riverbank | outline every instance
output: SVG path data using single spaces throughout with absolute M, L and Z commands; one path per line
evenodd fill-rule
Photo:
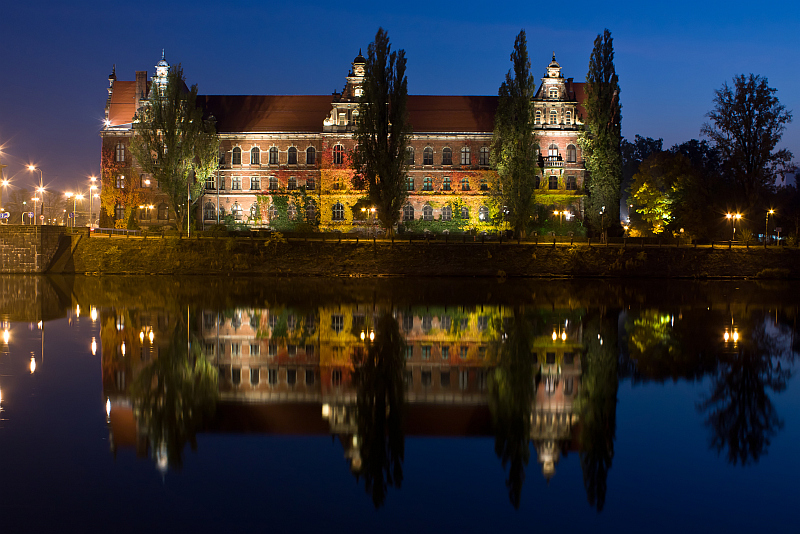
M 505 242 L 448 243 L 419 241 L 338 241 L 235 238 L 230 237 L 191 239 L 161 238 L 152 239 L 93 237 L 75 235 L 70 247 L 63 247 L 48 272 L 67 274 L 159 274 L 224 275 L 228 274 L 356 277 L 365 276 L 518 277 L 715 278 L 779 278 L 800 279 L 800 250 L 793 248 L 732 247 L 650 246 L 544 244 Z

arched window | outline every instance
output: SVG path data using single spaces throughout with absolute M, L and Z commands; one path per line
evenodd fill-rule
M 288 180 L 288 184 L 287 188 L 290 190 L 296 190 L 297 188 L 297 181 L 296 177 L 291 176 Z
M 269 151 L 269 164 L 278 164 L 279 160 L 278 159 L 279 155 L 277 147 L 271 147 Z
M 471 165 L 471 160 L 470 147 L 466 146 L 461 148 L 461 164 L 462 166 L 467 165 Z
M 337 202 L 332 208 L 332 220 L 336 221 L 340 221 L 344 220 L 344 207 L 341 203 Z
M 157 215 L 157 219 L 160 220 L 168 220 L 169 216 L 169 209 L 167 204 L 162 202 L 158 207 Z
M 117 143 L 116 147 L 115 148 L 115 161 L 118 162 L 124 163 L 125 161 L 125 145 L 122 143 Z
M 290 147 L 288 150 L 288 164 L 297 164 L 297 148 L 295 147 Z
M 433 165 L 433 151 L 431 147 L 426 147 L 423 151 L 423 165 Z
M 268 214 L 270 222 L 271 221 L 276 221 L 279 217 L 279 213 L 277 208 L 275 204 L 271 204 L 268 209 Z
M 469 218 L 469 210 L 466 206 L 462 206 L 461 211 L 461 219 L 464 220 L 468 220 Z
M 407 153 L 406 164 L 409 165 L 414 165 L 415 154 L 414 149 L 413 147 L 407 147 Z
M 427 221 L 432 221 L 433 219 L 433 209 L 430 205 L 426 204 L 423 208 L 423 219 Z
M 316 217 L 316 206 L 314 200 L 310 200 L 306 203 L 305 210 L 305 215 L 307 222 L 314 224 Z
M 451 179 L 448 175 L 443 178 L 442 189 L 444 191 L 450 191 L 451 189 Z
M 567 146 L 567 162 L 571 162 L 572 163 L 576 162 L 576 147 L 571 144 Z
M 315 165 L 315 155 L 316 151 L 314 147 L 312 146 L 311 146 L 306 149 L 306 164 L 309 165 Z
M 537 125 L 541 124 L 541 112 L 540 110 L 536 110 L 535 115 L 535 124 L 537 124 Z
M 296 219 L 297 215 L 297 210 L 296 205 L 292 203 L 288 205 L 287 210 L 287 214 L 289 219 L 293 221 Z
M 487 147 L 481 147 L 479 153 L 479 164 L 483 166 L 488 166 L 490 162 L 489 153 L 489 148 Z
M 570 125 L 572 124 L 571 117 L 571 113 L 570 111 L 566 111 L 565 116 L 565 123 L 566 125 Z
M 407 191 L 415 191 L 414 178 L 410 176 L 408 177 L 407 178 Z
M 234 147 L 232 153 L 232 164 L 235 165 L 241 165 L 242 159 L 242 151 L 240 147 Z
M 469 191 L 470 189 L 469 179 L 467 177 L 463 177 L 460 182 L 462 192 L 463 191 Z
M 279 182 L 277 177 L 273 176 L 272 175 L 269 179 L 269 189 L 274 191 L 278 189 L 279 187 Z
M 423 181 L 423 191 L 433 191 L 433 181 L 431 177 L 425 177 Z
M 344 148 L 341 144 L 336 144 L 333 149 L 333 163 L 339 165 L 344 163 Z
M 556 125 L 557 123 L 557 111 L 554 109 L 550 111 L 550 122 L 548 122 L 552 125 Z
M 558 89 L 555 87 L 551 87 L 549 90 L 549 98 L 558 98 Z
M 441 216 L 441 220 L 444 221 L 450 221 L 452 218 L 452 208 L 450 205 L 446 205 L 442 207 Z
M 116 220 L 120 220 L 124 219 L 124 207 L 123 205 L 119 203 L 115 205 L 115 218 Z
M 251 150 L 251 157 L 250 161 L 251 165 L 260 165 L 260 149 L 257 147 L 253 147 Z
M 412 205 L 410 204 L 406 204 L 403 208 L 403 220 L 406 221 L 410 221 L 414 220 L 414 209 Z
M 558 148 L 556 144 L 550 144 L 548 150 L 548 156 L 552 157 L 557 156 L 558 156 Z
M 479 221 L 483 222 L 487 222 L 489 219 L 489 211 L 487 207 L 482 205 L 479 209 Z
M 452 149 L 448 147 L 447 147 L 442 150 L 442 165 L 452 165 Z

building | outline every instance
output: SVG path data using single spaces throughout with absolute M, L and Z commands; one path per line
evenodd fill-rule
M 284 230 L 377 231 L 377 223 L 365 189 L 349 167 L 349 153 L 355 146 L 354 132 L 366 61 L 360 52 L 353 62 L 342 91 L 327 95 L 207 95 L 198 97 L 198 104 L 215 117 L 220 138 L 220 166 L 216 176 L 208 181 L 199 214 L 205 226 L 225 221 Z M 489 158 L 497 96 L 440 96 L 408 95 L 408 110 L 413 132 L 408 153 L 408 198 L 401 217 L 404 228 L 416 231 L 494 231 L 488 198 L 492 175 Z M 585 97 L 583 85 L 563 76 L 554 53 L 534 100 L 535 125 L 540 143 L 537 195 L 541 217 L 553 217 L 553 209 L 570 218 L 583 216 L 585 168 L 578 140 Z M 137 71 L 135 81 L 117 81 L 115 71 L 109 78 L 105 126 L 101 134 L 105 151 L 120 166 L 112 187 L 140 190 L 138 220 L 142 226 L 169 224 L 175 218 L 155 183 L 136 171 L 128 150 L 134 113 L 147 98 L 153 85 L 164 84 L 169 67 L 163 56 L 149 82 L 145 71 Z M 124 218 L 126 206 L 118 201 L 113 218 Z

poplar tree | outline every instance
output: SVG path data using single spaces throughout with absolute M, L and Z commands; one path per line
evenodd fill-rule
M 498 208 L 498 217 L 505 217 L 514 231 L 515 237 L 519 238 L 530 221 L 534 212 L 537 139 L 534 133 L 531 108 L 535 90 L 534 78 L 531 74 L 525 30 L 521 30 L 516 39 L 511 58 L 513 66 L 506 75 L 506 79 L 501 85 L 498 92 L 499 97 L 492 143 L 491 162 L 497 173 L 497 183 L 493 189 Z
M 613 41 L 610 31 L 606 29 L 603 34 L 597 36 L 591 56 L 586 81 L 586 116 L 585 130 L 580 136 L 579 141 L 586 157 L 586 165 L 588 172 L 588 221 L 593 227 L 598 229 L 605 235 L 606 229 L 614 225 L 619 226 L 619 211 L 620 191 L 622 176 L 621 137 L 621 119 L 619 99 L 620 89 L 614 63 Z
M 138 110 L 134 118 L 134 134 L 131 144 L 131 150 L 142 171 L 151 174 L 167 197 L 175 214 L 178 229 L 181 233 L 186 229 L 191 206 L 199 201 L 204 190 L 206 179 L 217 170 L 219 143 L 213 118 L 204 118 L 202 109 L 196 106 L 197 86 L 193 85 L 187 92 L 181 65 L 171 67 L 164 89 L 153 87 L 149 101 Z
M 361 96 L 358 109 L 358 125 L 356 131 L 357 147 L 353 155 L 353 167 L 367 185 L 371 204 L 376 207 L 378 220 L 390 233 L 400 217 L 400 211 L 407 196 L 407 177 L 406 150 L 409 142 L 410 128 L 407 113 L 407 95 L 406 60 L 404 50 L 392 52 L 387 32 L 380 27 L 374 41 L 369 45 Z

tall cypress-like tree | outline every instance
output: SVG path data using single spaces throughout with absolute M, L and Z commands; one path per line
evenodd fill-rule
M 493 189 L 498 208 L 498 217 L 506 217 L 516 236 L 519 237 L 531 219 L 534 209 L 535 178 L 537 161 L 536 154 L 537 143 L 534 131 L 531 113 L 532 99 L 535 95 L 535 84 L 530 69 L 525 30 L 521 30 L 516 39 L 511 58 L 513 64 L 499 90 L 498 108 L 496 114 L 491 156 L 493 165 L 497 172 L 498 182 Z
M 588 189 L 589 196 L 587 210 L 589 223 L 604 234 L 608 228 L 619 227 L 619 212 L 620 190 L 622 178 L 621 133 L 621 107 L 619 101 L 619 84 L 613 61 L 614 57 L 613 42 L 610 31 L 606 29 L 602 35 L 598 35 L 595 40 L 586 80 L 586 113 L 585 132 L 580 136 L 579 141 L 586 157 L 586 165 L 589 172 Z
M 356 136 L 358 145 L 353 155 L 353 168 L 361 176 L 368 186 L 370 201 L 377 209 L 377 216 L 384 228 L 390 231 L 399 220 L 400 212 L 407 195 L 406 184 L 407 171 L 406 156 L 410 130 L 407 112 L 407 79 L 405 75 L 406 61 L 404 50 L 392 52 L 387 33 L 380 27 L 374 41 L 369 46 L 362 94 L 358 109 L 359 115 Z

